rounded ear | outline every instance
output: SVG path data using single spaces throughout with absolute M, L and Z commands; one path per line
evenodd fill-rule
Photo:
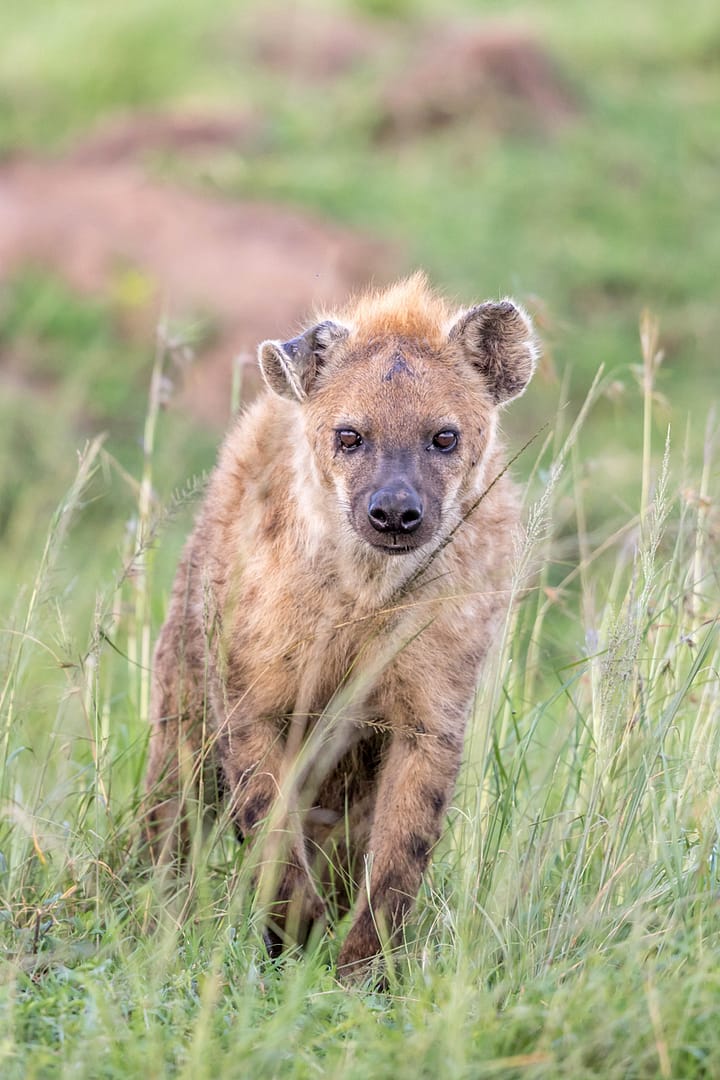
M 299 401 L 306 401 L 314 382 L 326 359 L 330 348 L 347 337 L 349 333 L 348 327 L 329 321 L 325 321 L 312 327 L 299 336 L 286 342 L 271 340 L 264 341 L 259 345 L 258 358 L 261 372 L 268 387 L 277 394 Z
M 513 301 L 506 299 L 498 302 L 484 302 L 459 315 L 449 331 L 449 340 L 457 342 L 467 359 L 482 375 L 495 402 L 500 404 L 520 395 L 525 389 L 533 373 L 539 352 L 533 326 L 529 316 Z

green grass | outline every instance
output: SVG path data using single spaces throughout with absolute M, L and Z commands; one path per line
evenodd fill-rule
M 28 581 L 43 547 L 46 526 L 60 493 L 69 485 L 77 467 L 77 456 L 86 441 L 104 432 L 109 453 L 100 454 L 97 473 L 84 494 L 73 546 L 63 554 L 63 566 L 73 574 L 84 570 L 83 581 L 74 582 L 74 610 L 84 631 L 100 579 L 111 570 L 119 548 L 123 547 L 122 527 L 135 508 L 137 481 L 142 462 L 142 418 L 145 412 L 152 361 L 152 342 L 127 339 L 119 330 L 121 312 L 113 299 L 93 300 L 78 297 L 49 275 L 30 270 L 12 280 L 0 293 L 0 352 L 5 356 L 5 369 L 0 368 L 0 459 L 9 463 L 0 480 L 0 540 L 14 571 L 0 575 L 0 604 L 9 608 L 16 596 L 18 581 Z M 155 461 L 155 480 L 166 496 L 213 465 L 215 434 L 199 430 L 177 411 L 163 413 L 163 441 Z M 168 385 L 178 376 L 176 363 L 165 363 Z M 175 467 L 182 453 L 182 472 Z
M 3 638 L 7 676 L 1 692 L 4 819 L 0 831 L 0 934 L 6 957 L 0 989 L 7 1033 L 2 1044 L 3 1076 L 87 1075 L 288 1076 L 712 1076 L 720 1066 L 717 1024 L 718 889 L 720 641 L 717 613 L 717 536 L 706 498 L 715 466 L 708 457 L 702 476 L 685 475 L 682 457 L 668 447 L 641 516 L 632 515 L 617 536 L 598 540 L 585 532 L 580 419 L 564 439 L 557 430 L 537 459 L 530 486 L 527 550 L 519 558 L 518 583 L 537 556 L 543 556 L 540 582 L 520 599 L 507 630 L 505 645 L 482 688 L 450 821 L 404 943 L 390 959 L 389 993 L 344 989 L 335 981 L 332 965 L 346 926 L 337 927 L 308 954 L 273 963 L 264 954 L 241 852 L 224 830 L 198 850 L 190 877 L 171 890 L 144 862 L 136 817 L 146 736 L 148 647 L 159 606 L 152 548 L 167 511 L 149 501 L 155 413 L 151 407 L 135 523 L 115 585 L 99 597 L 85 646 L 67 641 L 60 562 L 102 451 L 97 441 L 86 448 L 76 480 L 54 517 L 35 584 Z M 565 565 L 552 526 L 569 498 L 574 504 L 581 557 Z
M 716 412 L 719 116 L 716 101 L 720 30 L 716 3 L 702 0 L 689 16 L 670 3 L 490 3 L 359 0 L 346 9 L 368 14 L 389 44 L 329 87 L 265 70 L 248 54 L 238 28 L 255 5 L 156 0 L 102 10 L 88 0 L 11 2 L 0 9 L 0 151 L 58 154 L 113 113 L 138 106 L 252 107 L 263 115 L 262 137 L 241 151 L 196 162 L 170 157 L 150 163 L 163 175 L 227 197 L 257 196 L 298 204 L 396 243 L 404 266 L 424 265 L 436 281 L 464 299 L 515 292 L 535 309 L 558 378 L 540 377 L 507 417 L 513 448 L 550 418 L 550 434 L 514 466 L 527 485 L 527 520 L 539 577 L 519 600 L 500 655 L 483 683 L 456 797 L 406 940 L 391 960 L 389 993 L 340 989 L 332 972 L 345 924 L 307 954 L 272 963 L 265 957 L 241 852 L 228 834 L 215 832 L 174 895 L 143 860 L 137 820 L 147 737 L 147 664 L 202 475 L 213 463 L 215 438 L 175 410 L 158 411 L 152 341 L 127 330 L 122 295 L 82 299 L 53 277 L 31 269 L 0 287 L 0 949 L 0 1075 L 7 1077 L 174 1075 L 192 1077 L 713 1077 L 720 1073 L 718 948 L 720 944 L 720 677 Z M 395 146 L 374 141 L 383 74 L 395 63 L 397 41 L 422 21 L 450 16 L 511 17 L 536 29 L 579 94 L 580 118 L 551 136 L 499 135 L 472 121 Z M 659 314 L 663 363 L 642 391 L 652 351 L 640 352 L 637 323 L 645 306 Z M 568 436 L 599 366 L 605 368 L 579 430 Z

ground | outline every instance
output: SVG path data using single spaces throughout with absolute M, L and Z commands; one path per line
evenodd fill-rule
M 176 117 L 138 116 L 76 148 L 66 159 L 50 162 L 35 158 L 16 159 L 0 169 L 0 264 L 6 281 L 30 265 L 55 273 L 81 295 L 100 296 L 125 291 L 145 313 L 139 325 L 147 340 L 162 312 L 178 322 L 203 321 L 212 329 L 200 343 L 200 361 L 189 380 L 182 403 L 200 419 L 221 428 L 228 420 L 233 357 L 242 357 L 255 378 L 255 350 L 258 340 L 291 332 L 316 307 L 331 306 L 391 262 L 381 245 L 312 214 L 255 200 L 232 201 L 153 180 L 136 160 L 140 154 L 170 147 L 187 152 L 205 144 L 211 131 L 227 146 L 233 144 L 233 133 L 209 120 L 181 123 Z

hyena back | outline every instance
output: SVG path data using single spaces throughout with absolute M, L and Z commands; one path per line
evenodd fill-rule
M 461 757 L 466 720 L 482 664 L 507 610 L 514 538 L 519 530 L 517 494 L 504 469 L 496 431 L 499 407 L 523 391 L 533 372 L 536 350 L 529 318 L 512 301 L 488 302 L 455 312 L 417 275 L 382 292 L 367 293 L 288 342 L 266 341 L 259 348 L 260 365 L 268 390 L 240 417 L 224 445 L 178 570 L 168 614 L 155 652 L 147 817 L 152 849 L 160 860 L 188 845 L 182 794 L 200 783 L 209 802 L 223 789 L 239 835 L 263 837 L 257 878 L 268 905 L 268 924 L 278 939 L 301 938 L 325 913 L 324 896 L 346 911 L 360 879 L 355 915 L 337 963 L 342 976 L 361 974 L 381 949 L 381 936 L 392 941 L 412 905 L 450 800 Z

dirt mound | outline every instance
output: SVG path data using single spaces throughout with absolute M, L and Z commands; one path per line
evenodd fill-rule
M 504 25 L 484 24 L 480 26 L 436 28 L 422 37 L 405 55 L 401 71 L 395 73 L 381 96 L 381 118 L 377 133 L 382 138 L 410 136 L 467 119 L 478 120 L 483 126 L 503 131 L 552 131 L 575 115 L 578 109 L 576 97 L 547 52 L 531 33 Z
M 234 202 L 206 196 L 152 180 L 133 164 L 108 164 L 102 160 L 51 162 L 20 159 L 0 167 L 0 281 L 29 264 L 51 269 L 78 290 L 91 294 L 118 295 L 129 281 L 139 281 L 145 324 L 141 331 L 149 336 L 162 311 L 179 320 L 198 319 L 212 326 L 212 338 L 191 371 L 183 398 L 199 418 L 222 426 L 228 419 L 232 358 L 242 353 L 252 357 L 259 339 L 287 334 L 315 307 L 331 305 L 370 276 L 386 277 L 390 261 L 386 248 L 306 213 L 260 202 Z
M 297 4 L 273 4 L 250 12 L 240 20 L 236 36 L 251 58 L 270 68 L 298 78 L 306 79 L 312 82 L 330 80 L 348 71 L 374 54 L 383 45 L 379 29 L 367 20 L 343 12 L 328 10 L 310 11 Z M 235 49 L 232 34 L 223 46 L 225 52 L 231 48 Z
M 80 142 L 71 154 L 71 160 L 78 164 L 109 165 L 139 159 L 148 153 L 171 152 L 191 156 L 218 149 L 240 149 L 256 141 L 262 130 L 260 120 L 248 111 L 235 114 L 217 114 L 149 111 L 120 116 L 107 122 Z

